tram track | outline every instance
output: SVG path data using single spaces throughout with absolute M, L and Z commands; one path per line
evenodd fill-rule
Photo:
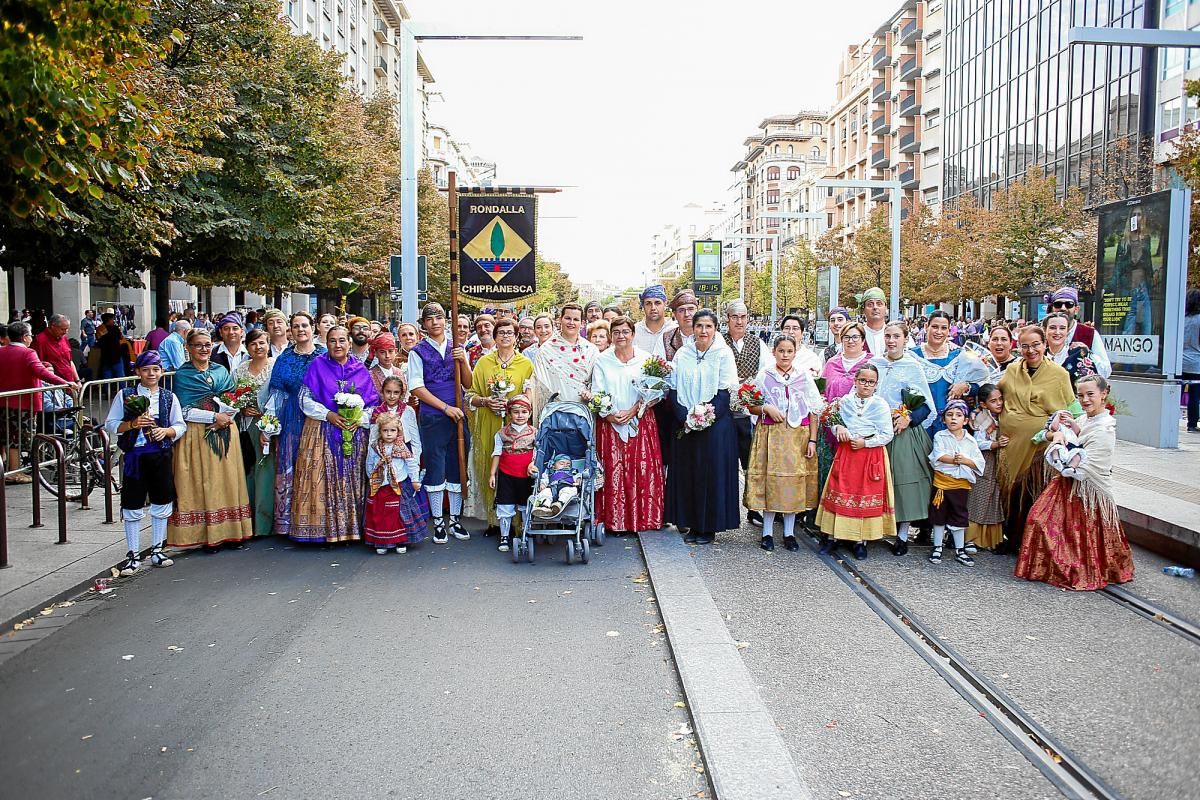
M 1074 800 L 1121 800 L 1122 796 L 1069 750 L 1018 703 L 977 669 L 886 589 L 841 556 L 834 554 L 820 554 L 816 538 L 803 536 L 804 541 L 823 563 L 890 627 L 907 644 L 1065 796 Z
M 1181 617 L 1174 612 L 1120 586 L 1110 585 L 1099 591 L 1099 593 L 1118 605 L 1168 630 L 1195 645 L 1200 645 L 1200 627 Z

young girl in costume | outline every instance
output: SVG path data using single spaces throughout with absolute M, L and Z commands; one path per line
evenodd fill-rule
M 891 410 L 886 401 L 874 394 L 880 376 L 878 368 L 870 364 L 863 364 L 854 373 L 854 391 L 842 398 L 839 407 L 840 421 L 833 423 L 833 433 L 839 443 L 823 494 L 816 521 L 822 532 L 821 553 L 830 553 L 839 541 L 854 542 L 854 558 L 861 560 L 867 557 L 866 542 L 895 534 L 894 500 L 886 446 L 894 436 Z
M 424 538 L 431 517 L 427 495 L 421 488 L 418 458 L 404 442 L 404 424 L 396 413 L 383 413 L 376 418 L 378 438 L 368 451 L 366 462 L 369 486 L 364 523 L 366 543 L 375 546 L 377 554 L 384 555 L 393 547 L 397 553 L 406 553 L 408 544 L 415 544 Z
M 774 551 L 773 526 L 776 513 L 783 514 L 784 545 L 791 552 L 799 549 L 793 530 L 797 514 L 816 508 L 818 498 L 817 481 L 816 441 L 818 418 L 824 404 L 811 372 L 793 367 L 798 345 L 793 336 L 784 333 L 776 339 L 773 348 L 775 367 L 758 373 L 754 384 L 763 396 L 763 405 L 746 409 L 759 419 L 751 446 L 743 502 L 747 509 L 761 511 L 763 518 L 761 548 Z
M 974 417 L 972 424 L 975 439 L 984 457 L 984 472 L 971 489 L 968 504 L 967 552 L 973 554 L 976 547 L 992 549 L 998 546 L 1003 539 L 1003 527 L 1004 517 L 997 477 L 998 451 L 1007 446 L 1009 437 L 999 434 L 1000 419 L 1004 409 L 1004 393 L 994 384 L 984 384 L 977 395 L 982 405 Z
M 176 496 L 173 474 L 172 446 L 187 430 L 179 400 L 168 390 L 159 386 L 162 375 L 161 359 L 157 351 L 148 350 L 140 354 L 134 366 L 140 383 L 135 387 L 126 387 L 116 396 L 104 426 L 115 437 L 124 456 L 122 463 L 121 513 L 127 541 L 127 559 L 119 569 L 122 576 L 134 575 L 140 568 L 140 528 L 144 515 L 144 506 L 149 498 L 152 523 L 152 545 L 150 560 L 155 567 L 170 567 L 174 562 L 162 552 L 168 523 Z
M 378 437 L 377 419 L 384 413 L 393 413 L 401 418 L 405 442 L 420 461 L 421 446 L 415 411 L 407 403 L 407 389 L 402 377 L 390 376 L 382 379 L 380 391 L 380 403 L 372 413 L 369 445 L 373 445 Z
M 512 522 L 519 508 L 524 508 L 533 488 L 532 482 L 535 429 L 530 422 L 533 404 L 525 394 L 517 394 L 508 401 L 508 423 L 495 434 L 492 452 L 489 486 L 495 491 L 495 507 L 500 533 L 498 551 L 507 553 L 510 548 Z
M 935 434 L 929 459 L 934 469 L 933 486 L 928 518 L 933 527 L 933 549 L 928 559 L 935 564 L 941 563 L 944 537 L 948 527 L 952 535 L 957 560 L 967 566 L 974 566 L 974 560 L 965 548 L 965 530 L 968 524 L 968 501 L 971 488 L 985 468 L 984 459 L 974 438 L 965 429 L 969 408 L 963 400 L 955 399 L 948 402 L 942 415 L 945 428 Z
M 1076 382 L 1076 394 L 1086 416 L 1081 422 L 1063 422 L 1071 426 L 1087 456 L 1077 479 L 1056 474 L 1030 509 L 1015 572 L 1016 576 L 1074 590 L 1096 590 L 1112 583 L 1125 583 L 1133 578 L 1134 567 L 1130 547 L 1122 529 L 1117 507 L 1112 495 L 1111 474 L 1116 444 L 1116 422 L 1107 407 L 1109 388 L 1107 381 L 1099 374 L 1081 376 Z M 1066 441 L 1063 432 L 1055 432 L 1054 442 Z

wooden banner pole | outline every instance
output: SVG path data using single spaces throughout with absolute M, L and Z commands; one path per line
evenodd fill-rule
M 450 331 L 450 345 L 452 349 L 457 346 L 456 337 L 458 310 L 459 276 L 458 245 L 458 217 L 456 172 L 451 169 L 448 173 L 449 230 L 450 245 L 449 266 L 450 300 L 450 318 L 446 321 Z M 464 502 L 467 493 L 468 475 L 464 428 L 466 421 L 465 415 L 457 422 L 457 443 L 461 485 Z M 455 405 L 461 412 L 463 404 L 462 375 L 462 363 L 455 359 Z

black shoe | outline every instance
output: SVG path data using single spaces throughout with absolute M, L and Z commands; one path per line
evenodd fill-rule
M 893 553 L 897 556 L 905 556 L 908 552 L 908 543 L 904 540 L 898 540 L 893 547 Z
M 864 542 L 857 542 L 854 547 L 853 553 L 856 560 L 863 560 L 867 558 L 867 549 Z
M 685 543 L 690 544 L 698 544 L 698 535 L 690 530 L 684 534 L 684 539 Z
M 221 546 L 211 546 L 207 545 L 202 548 L 204 553 L 209 554 L 215 554 L 221 551 Z
M 824 554 L 830 554 L 834 549 L 836 545 L 836 541 L 827 535 L 822 535 L 822 537 L 819 549 L 819 553 Z
M 697 544 L 709 545 L 714 543 L 716 534 L 708 533 L 697 535 Z
M 775 547 L 773 536 L 767 535 L 762 537 L 760 544 L 761 548 L 769 552 L 774 551 Z
M 1015 550 L 1011 543 L 1007 540 L 1003 540 L 1002 542 L 992 549 L 992 553 L 1000 555 L 1012 554 Z
M 751 524 L 761 526 L 764 521 L 762 514 L 760 512 L 753 510 L 749 510 L 747 516 L 747 521 Z
M 799 544 L 794 536 L 785 536 L 784 541 L 785 549 L 789 551 L 794 552 L 799 550 Z
M 499 525 L 491 525 L 486 527 L 483 533 L 485 538 L 494 536 L 499 534 Z

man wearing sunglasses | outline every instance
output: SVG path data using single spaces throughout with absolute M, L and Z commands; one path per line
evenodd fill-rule
M 1072 287 L 1063 287 L 1045 297 L 1049 311 L 1065 313 L 1071 317 L 1071 326 L 1068 332 L 1068 340 L 1072 345 L 1081 344 L 1089 348 L 1092 362 L 1098 373 L 1107 378 L 1112 374 L 1112 365 L 1101 335 L 1092 325 L 1080 322 L 1076 318 L 1079 306 L 1078 291 Z M 1071 348 L 1069 345 L 1060 352 L 1061 360 L 1065 359 Z

